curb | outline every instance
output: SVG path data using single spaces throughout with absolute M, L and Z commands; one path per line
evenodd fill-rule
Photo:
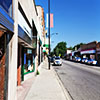
M 66 98 L 66 100 L 73 100 L 73 99 L 70 95 L 69 93 L 65 88 L 59 76 L 56 71 L 55 71 L 53 67 L 52 68 L 54 73 L 59 83 L 59 84 L 61 87 Z

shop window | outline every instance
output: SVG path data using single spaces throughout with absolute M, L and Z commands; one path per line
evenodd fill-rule
M 34 66 L 35 68 L 34 63 L 34 55 L 32 54 L 32 50 L 31 49 L 27 49 L 25 54 L 24 55 L 24 74 L 26 74 L 34 71 Z

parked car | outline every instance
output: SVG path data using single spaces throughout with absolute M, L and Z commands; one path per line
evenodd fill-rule
M 74 58 L 76 59 L 76 61 L 80 62 L 81 60 L 81 58 L 79 57 Z
M 82 63 L 87 63 L 88 59 L 89 58 L 83 58 L 82 61 Z
M 96 65 L 97 63 L 97 61 L 93 59 L 90 59 L 86 62 L 89 64 Z
M 60 65 L 61 66 L 62 65 L 62 61 L 61 61 L 60 57 L 55 57 L 54 62 L 53 64 L 56 65 Z
M 85 61 L 86 64 L 88 61 L 88 57 Z

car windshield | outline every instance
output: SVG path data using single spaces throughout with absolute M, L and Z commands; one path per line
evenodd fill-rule
M 54 58 L 57 60 L 58 60 L 61 58 L 59 57 Z

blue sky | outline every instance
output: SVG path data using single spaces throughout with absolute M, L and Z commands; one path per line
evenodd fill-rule
M 76 45 L 77 44 L 82 42 L 85 43 L 91 42 L 95 40 L 100 41 L 100 0 L 51 0 L 51 13 L 55 14 L 54 15 L 54 28 L 51 29 L 51 33 L 58 32 L 56 33 L 60 33 L 58 35 L 54 35 L 50 38 L 55 42 L 51 43 L 51 47 L 54 48 L 57 44 L 58 42 L 65 41 L 67 43 L 67 47 Z M 45 14 L 46 15 L 48 7 L 48 0 L 35 0 L 35 2 L 37 5 L 41 5 L 44 8 Z

